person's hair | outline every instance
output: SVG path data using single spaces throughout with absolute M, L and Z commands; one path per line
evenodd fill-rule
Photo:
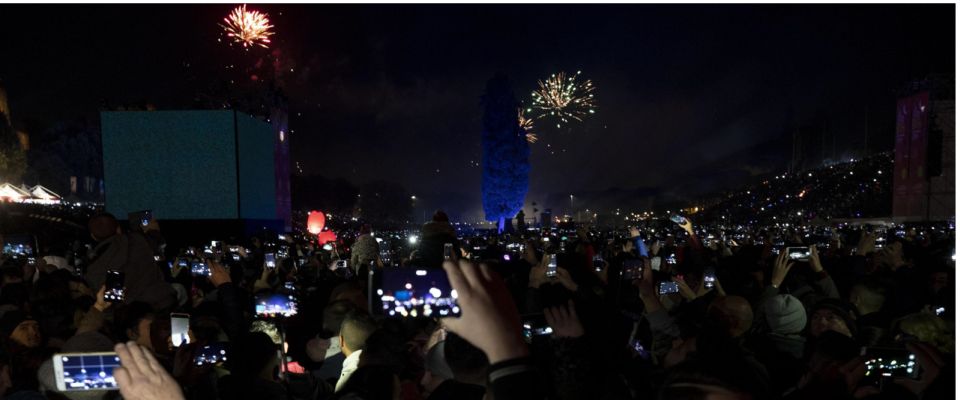
M 894 326 L 901 332 L 914 336 L 920 341 L 934 346 L 942 352 L 952 354 L 954 349 L 955 341 L 949 325 L 940 318 L 935 315 L 927 313 L 915 313 L 902 317 L 894 322 Z
M 688 359 L 670 370 L 658 394 L 658 399 L 708 399 L 710 393 L 721 391 L 743 399 L 759 399 L 768 398 L 770 389 L 768 378 L 760 365 L 746 357 L 731 340 L 723 335 L 708 335 L 699 335 L 697 346 L 698 350 Z
M 738 296 L 723 296 L 715 299 L 708 308 L 708 317 L 719 327 L 723 329 L 732 337 L 738 337 L 749 331 L 754 319 L 754 314 L 749 302 L 745 298 Z
M 119 226 L 118 222 L 114 216 L 108 213 L 103 213 L 93 216 L 88 223 L 88 227 L 91 234 L 96 240 L 103 240 L 112 236 L 115 234 Z
M 404 338 L 393 333 L 389 332 L 384 329 L 378 329 L 367 338 L 364 344 L 364 348 L 358 366 L 372 366 L 374 365 L 388 367 L 395 373 L 399 375 L 405 369 L 407 349 Z
M 486 378 L 486 372 L 489 362 L 483 351 L 474 346 L 455 333 L 449 332 L 444 343 L 444 357 L 456 380 L 461 382 L 480 385 L 484 385 Z
M 364 365 L 356 369 L 350 376 L 343 386 L 338 392 L 336 399 L 362 399 L 369 400 L 390 399 L 394 398 L 394 391 L 397 380 L 397 375 L 391 368 L 379 365 Z
M 350 301 L 351 297 L 355 297 L 358 291 L 360 293 L 360 297 L 363 297 L 363 290 L 355 281 L 347 281 L 349 282 L 344 282 L 337 285 L 332 289 L 329 298 L 330 303 L 340 300 Z M 357 306 L 361 306 L 353 302 L 350 302 Z
M 855 284 L 851 290 L 860 298 L 862 303 L 866 306 L 873 309 L 881 309 L 886 299 L 886 287 L 880 283 L 872 280 L 865 280 L 856 284 Z
M 234 351 L 228 361 L 228 366 L 231 374 L 242 377 L 250 377 L 257 376 L 271 361 L 275 357 L 277 357 L 277 346 L 267 334 L 262 332 L 247 332 L 240 337 L 231 347 Z
M 323 310 L 323 324 L 322 328 L 327 331 L 334 334 L 338 334 L 342 323 L 346 315 L 350 312 L 356 309 L 355 305 L 351 302 L 347 300 L 337 300 L 328 304 Z
M 143 302 L 135 302 L 116 308 L 114 315 L 115 326 L 117 327 L 118 334 L 123 341 L 135 339 L 130 337 L 127 332 L 130 331 L 137 332 L 141 320 L 148 318 L 154 318 L 154 313 L 150 305 Z
M 377 325 L 370 315 L 360 310 L 354 310 L 349 312 L 345 315 L 340 328 L 340 334 L 343 338 L 344 345 L 352 351 L 362 350 L 368 337 L 377 329 Z
M 432 217 L 432 221 L 441 222 L 449 222 L 449 218 L 445 212 L 441 210 L 436 210 Z
M 14 280 L 17 279 L 23 279 L 23 270 L 21 267 L 13 266 L 5 266 L 0 269 L 0 273 L 3 279 L 9 278 Z
M 360 235 L 369 234 L 371 233 L 372 229 L 372 228 L 370 224 L 363 224 L 360 228 L 359 233 Z

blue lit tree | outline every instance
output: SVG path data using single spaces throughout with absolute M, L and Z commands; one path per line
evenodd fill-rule
M 529 159 L 530 150 L 525 133 L 519 125 L 517 116 L 518 102 L 511 87 L 509 79 L 503 74 L 498 74 L 488 82 L 481 103 L 484 110 L 482 136 L 483 157 L 482 198 L 486 219 L 490 221 L 498 221 L 498 230 L 503 231 L 507 221 L 511 220 L 522 208 L 528 187 Z

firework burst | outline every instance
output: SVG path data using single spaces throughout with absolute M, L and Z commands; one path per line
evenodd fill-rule
M 526 135 L 526 138 L 529 143 L 535 143 L 538 139 L 537 135 L 531 131 L 533 127 L 533 119 L 531 119 L 526 116 L 523 108 L 519 107 L 517 111 L 518 115 L 518 122 L 520 127 Z
M 224 24 L 220 24 L 228 36 L 235 42 L 241 44 L 244 48 L 256 46 L 267 48 L 270 43 L 270 37 L 273 33 L 270 28 L 273 28 L 267 15 L 258 11 L 248 11 L 245 4 L 234 9 L 224 20 Z
M 563 72 L 553 74 L 546 80 L 538 81 L 539 88 L 532 93 L 533 104 L 530 111 L 536 110 L 539 114 L 535 118 L 553 117 L 558 119 L 557 127 L 572 120 L 581 121 L 586 117 L 594 113 L 597 105 L 593 93 L 595 88 L 590 80 L 580 81 L 581 70 L 570 76 Z

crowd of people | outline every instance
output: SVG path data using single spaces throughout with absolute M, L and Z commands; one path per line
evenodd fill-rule
M 861 158 L 794 173 L 784 173 L 726 194 L 707 206 L 702 218 L 711 221 L 729 220 L 744 223 L 772 224 L 781 221 L 818 219 L 822 221 L 839 218 L 867 218 L 888 216 L 892 206 L 892 190 L 893 156 L 890 151 Z
M 225 237 L 183 248 L 171 248 L 160 221 L 126 227 L 109 214 L 95 214 L 87 222 L 88 246 L 41 246 L 32 254 L 4 254 L 0 271 L 0 396 L 11 399 L 114 398 L 147 399 L 737 399 L 947 399 L 954 394 L 954 227 L 948 223 L 877 226 L 843 224 L 830 226 L 723 224 L 697 226 L 691 218 L 646 221 L 628 229 L 603 229 L 568 222 L 557 227 L 470 233 L 456 230 L 441 211 L 417 231 L 381 232 L 366 224 L 335 243 L 319 244 L 304 232 L 264 233 L 245 238 Z M 444 270 L 459 311 L 456 316 L 385 316 L 383 294 L 371 276 L 389 270 Z M 119 391 L 63 390 L 55 354 L 116 352 L 121 365 L 112 372 Z

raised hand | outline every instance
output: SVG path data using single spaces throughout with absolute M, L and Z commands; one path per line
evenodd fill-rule
M 547 268 L 549 262 L 549 258 L 548 254 L 543 256 L 538 264 L 534 264 L 531 268 L 529 275 L 529 287 L 538 288 L 548 281 L 546 274 Z
M 177 277 L 183 270 L 189 268 L 180 266 L 180 262 L 181 258 L 177 257 L 174 261 L 171 271 L 171 276 L 173 277 Z
M 686 300 L 690 301 L 695 300 L 698 296 L 689 286 L 685 281 L 685 280 L 679 277 L 673 277 L 672 281 L 676 283 L 681 294 Z
M 789 271 L 794 265 L 794 261 L 789 261 L 787 252 L 782 250 L 776 259 L 771 278 L 771 284 L 778 289 L 789 272 Z
M 125 344 L 121 343 L 115 346 L 115 350 L 120 360 L 121 366 L 114 369 L 114 373 L 121 395 L 126 399 L 151 400 L 182 400 L 184 397 L 178 383 L 156 360 L 150 352 L 145 350 L 132 341 Z
M 478 266 L 466 260 L 459 260 L 459 266 L 450 261 L 444 262 L 443 266 L 446 271 L 452 287 L 456 291 L 461 314 L 459 318 L 447 317 L 442 320 L 444 326 L 484 352 L 491 364 L 527 356 L 529 351 L 523 339 L 519 315 L 507 289 L 501 278 L 485 264 Z
M 229 273 L 226 268 L 215 261 L 209 259 L 208 263 L 210 272 L 209 280 L 216 288 L 226 283 L 230 283 L 232 281 Z
M 105 285 L 99 289 L 96 295 L 96 301 L 93 307 L 99 311 L 102 312 L 111 306 L 112 303 L 105 301 Z
M 572 300 L 569 300 L 567 305 L 551 307 L 544 310 L 544 315 L 548 324 L 553 330 L 553 336 L 557 338 L 576 338 L 581 337 L 584 333 L 584 329 L 576 313 L 575 305 Z
M 577 283 L 574 282 L 569 273 L 566 269 L 557 267 L 557 280 L 565 287 L 569 290 L 573 292 L 577 291 L 578 287 Z
M 823 267 L 821 261 L 819 257 L 818 250 L 816 245 L 809 246 L 810 258 L 809 262 L 814 272 L 820 273 L 819 272 L 823 271 Z
M 894 383 L 903 386 L 921 398 L 924 392 L 939 376 L 943 367 L 946 365 L 943 355 L 934 347 L 924 343 L 912 342 L 906 344 L 907 349 L 916 355 L 919 364 L 921 368 L 920 379 L 916 380 L 907 378 L 894 378 Z
M 876 241 L 876 235 L 870 232 L 864 231 L 862 234 L 857 246 L 857 255 L 864 256 L 870 253 L 875 251 Z

